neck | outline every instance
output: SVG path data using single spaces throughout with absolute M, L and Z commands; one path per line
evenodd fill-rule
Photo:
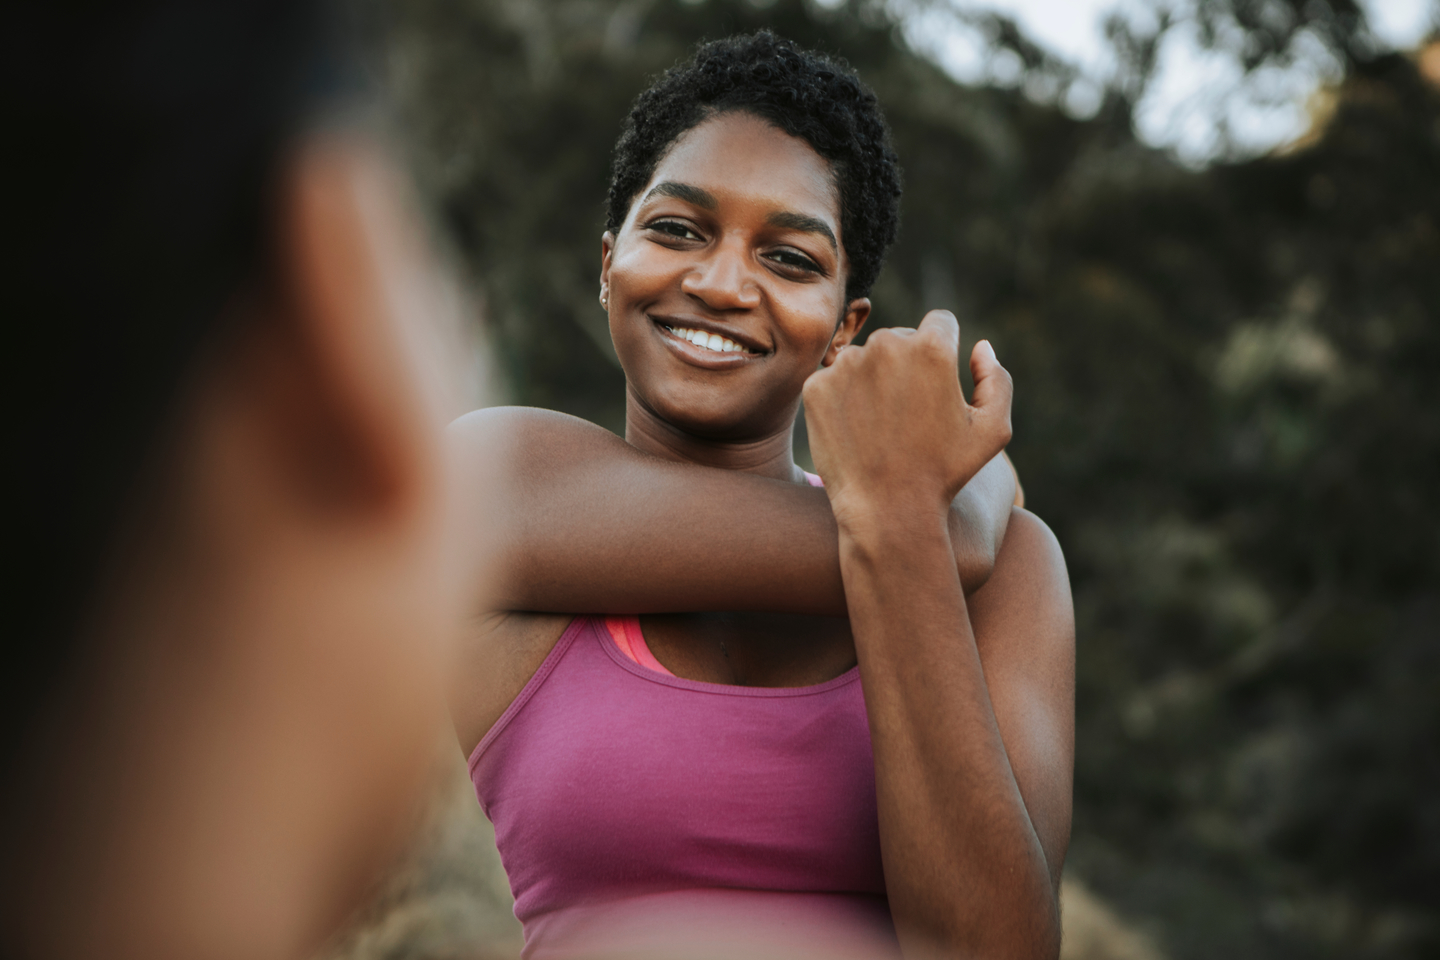
M 741 471 L 793 483 L 804 482 L 803 471 L 795 464 L 793 456 L 794 411 L 774 429 L 749 439 L 710 439 L 692 435 L 663 420 L 631 394 L 627 394 L 625 440 L 639 450 L 662 459 L 724 469 Z

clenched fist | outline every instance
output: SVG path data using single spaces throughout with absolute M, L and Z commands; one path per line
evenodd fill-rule
M 938 309 L 927 314 L 918 329 L 888 328 L 875 331 L 864 346 L 849 346 L 839 352 L 831 365 L 810 376 L 803 390 L 811 451 L 842 530 L 881 520 L 899 510 L 914 518 L 930 512 L 942 518 L 959 489 L 1006 446 L 1011 436 L 1012 381 L 986 340 L 976 344 L 969 361 L 975 382 L 973 403 L 966 403 L 958 377 L 959 324 L 952 313 Z

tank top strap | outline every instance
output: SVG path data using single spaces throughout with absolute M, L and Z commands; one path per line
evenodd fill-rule
M 476 767 L 484 753 L 523 709 L 554 671 L 567 652 L 581 635 L 587 626 L 593 624 L 594 618 L 583 616 L 573 618 L 533 676 L 472 752 L 466 764 L 473 777 Z

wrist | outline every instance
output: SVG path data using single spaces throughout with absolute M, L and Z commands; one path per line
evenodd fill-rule
M 846 545 L 859 546 L 870 550 L 908 549 L 922 543 L 943 543 L 947 551 L 951 549 L 951 519 L 948 507 L 941 508 L 917 506 L 909 507 L 888 500 L 886 503 L 834 504 L 837 527 L 843 550 Z

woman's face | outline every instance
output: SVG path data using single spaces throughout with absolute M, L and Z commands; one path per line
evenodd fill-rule
M 790 428 L 805 379 L 857 333 L 869 312 L 869 300 L 845 301 L 847 266 L 840 229 L 838 192 L 830 164 L 808 144 L 747 113 L 730 112 L 708 120 L 684 134 L 657 166 L 652 178 L 635 200 L 617 238 L 607 233 L 603 242 L 602 295 L 607 298 L 611 332 L 633 398 L 661 419 L 697 437 L 740 441 L 756 439 Z

